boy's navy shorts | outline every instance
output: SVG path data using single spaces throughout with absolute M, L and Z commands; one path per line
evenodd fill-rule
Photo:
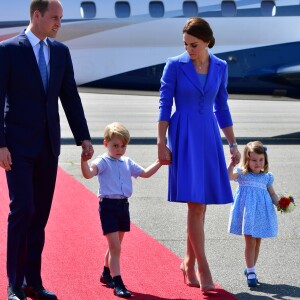
M 99 211 L 102 228 L 103 234 L 105 235 L 109 233 L 121 231 L 122 232 L 126 232 L 130 231 L 130 221 L 129 204 L 128 199 L 115 199 L 103 198 L 99 203 Z

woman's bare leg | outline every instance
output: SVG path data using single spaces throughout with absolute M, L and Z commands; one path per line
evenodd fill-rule
M 189 236 L 187 231 L 186 255 L 180 267 L 183 273 L 184 277 L 184 282 L 189 286 L 196 287 L 200 287 L 200 285 L 195 272 L 195 265 L 196 259 L 193 248 L 191 244 Z
M 188 236 L 198 263 L 198 267 L 200 283 L 201 290 L 211 290 L 215 289 L 212 279 L 211 273 L 209 267 L 206 257 L 205 252 L 205 243 L 204 224 L 206 208 L 206 205 L 189 202 L 188 205 Z

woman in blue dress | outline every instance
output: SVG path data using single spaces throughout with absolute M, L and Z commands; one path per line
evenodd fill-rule
M 197 286 L 204 290 L 211 290 L 215 289 L 204 249 L 204 221 L 207 204 L 225 204 L 233 201 L 226 165 L 221 137 L 218 125 L 222 128 L 224 134 L 228 141 L 231 155 L 238 162 L 240 158 L 233 130 L 233 125 L 228 105 L 227 80 L 228 75 L 226 62 L 219 59 L 207 50 L 214 46 L 215 40 L 209 24 L 203 18 L 190 18 L 183 29 L 183 39 L 185 50 L 183 54 L 168 59 L 161 79 L 160 98 L 160 109 L 158 127 L 158 156 L 161 164 L 169 164 L 168 201 L 187 203 L 188 207 L 187 226 L 187 246 L 186 255 L 181 265 L 185 283 L 190 286 Z M 198 264 L 198 277 L 195 271 L 195 264 L 196 260 Z M 175 103 L 176 111 L 172 114 L 173 99 Z M 168 129 L 168 144 L 166 144 L 166 135 Z
M 236 180 L 239 185 L 234 196 L 234 202 L 231 208 L 228 231 L 233 234 L 244 235 L 245 241 L 245 257 L 247 269 L 244 272 L 247 278 L 247 283 L 249 287 L 253 287 L 257 286 L 257 278 L 255 268 L 259 253 L 261 241 L 261 238 L 269 238 L 277 236 L 278 228 L 276 211 L 274 205 L 278 206 L 278 198 L 272 186 L 274 179 L 273 175 L 268 172 L 268 157 L 266 149 L 260 141 L 249 142 L 245 147 L 241 167 L 234 170 L 235 162 L 233 158 L 228 167 L 228 173 L 230 180 Z

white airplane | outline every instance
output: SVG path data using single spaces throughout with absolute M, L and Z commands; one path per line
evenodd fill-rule
M 199 16 L 207 19 L 213 29 L 216 43 L 210 51 L 228 62 L 229 76 L 228 89 L 229 93 L 266 94 L 284 95 L 290 97 L 300 98 L 300 0 L 222 0 L 94 0 L 90 1 L 74 0 L 61 0 L 64 10 L 63 23 L 57 38 L 69 46 L 73 61 L 76 80 L 79 86 L 85 86 L 122 89 L 159 90 L 160 79 L 165 62 L 168 57 L 177 55 L 184 51 L 182 36 L 182 29 L 188 17 Z M 28 25 L 30 0 L 21 0 L 17 1 L 0 1 L 0 41 L 17 34 Z

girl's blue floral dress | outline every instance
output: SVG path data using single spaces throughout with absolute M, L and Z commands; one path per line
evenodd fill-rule
M 238 178 L 234 181 L 237 181 L 239 185 L 234 196 L 234 201 L 231 208 L 228 230 L 231 233 L 239 235 L 250 235 L 256 238 L 263 238 L 276 237 L 278 233 L 278 227 L 276 210 L 268 191 L 267 188 L 272 185 L 274 178 L 271 173 L 263 173 L 258 174 L 250 173 L 243 174 L 240 168 L 237 168 Z

